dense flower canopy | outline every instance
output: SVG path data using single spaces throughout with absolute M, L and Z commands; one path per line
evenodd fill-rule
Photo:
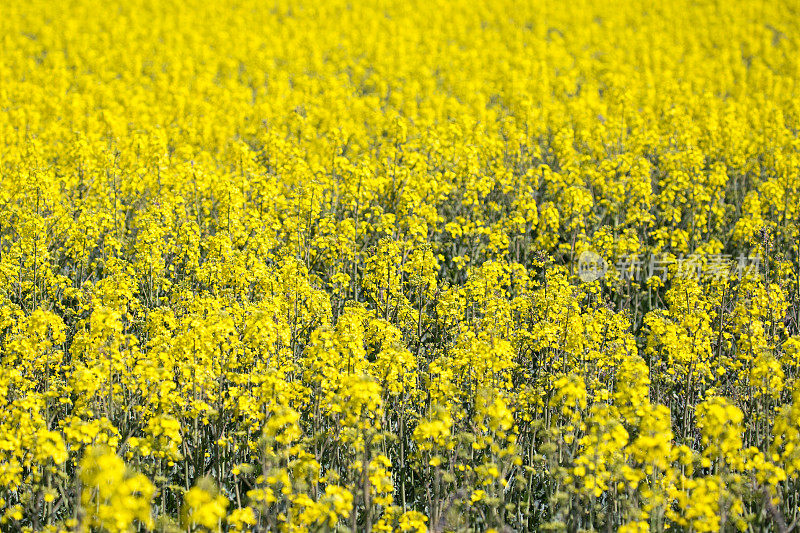
M 800 8 L 796 1 L 613 1 L 229 0 L 10 0 L 0 3 L 0 523 L 2 531 L 489 531 L 671 531 L 790 530 L 800 511 L 800 137 Z

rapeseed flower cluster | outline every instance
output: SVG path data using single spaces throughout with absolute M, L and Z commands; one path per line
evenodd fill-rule
M 790 531 L 800 512 L 800 110 L 800 10 L 793 0 L 579 2 L 291 0 L 9 1 L 0 8 L 0 531 Z M 601 274 L 584 277 L 587 255 Z

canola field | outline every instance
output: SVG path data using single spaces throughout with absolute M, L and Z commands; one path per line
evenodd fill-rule
M 800 97 L 800 4 L 797 0 L 529 1 L 381 0 L 8 0 L 0 3 L 0 532 L 21 531 L 454 531 L 772 531 L 788 533 L 800 520 Z

